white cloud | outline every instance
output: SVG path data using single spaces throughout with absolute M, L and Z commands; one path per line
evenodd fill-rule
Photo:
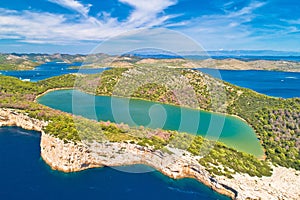
M 252 16 L 253 16 L 253 11 L 265 5 L 267 3 L 263 2 L 259 2 L 256 1 L 252 2 L 247 6 L 242 8 L 243 9 L 233 11 L 229 11 L 225 10 L 227 14 L 227 16 L 225 15 L 227 18 L 239 17 Z
M 120 21 L 116 18 L 111 17 L 110 13 L 102 13 L 102 15 L 98 17 L 89 16 L 89 9 L 91 5 L 82 5 L 79 1 L 71 0 L 47 0 L 59 4 L 59 5 L 75 11 L 82 15 L 78 20 L 78 16 L 45 12 L 31 11 L 27 10 L 19 11 L 4 9 L 0 9 L 0 39 L 6 39 L 13 38 L 28 43 L 36 43 L 40 44 L 47 43 L 64 45 L 62 44 L 72 44 L 84 41 L 100 41 L 119 34 L 138 28 L 147 28 L 163 24 L 175 15 L 164 15 L 163 10 L 176 3 L 174 0 L 157 0 L 144 2 L 137 0 L 120 0 L 120 2 L 128 4 L 134 8 L 132 12 L 125 21 Z M 76 16 L 77 20 L 73 21 Z
M 281 19 L 280 21 L 286 22 L 286 23 L 294 25 L 300 25 L 300 19 L 292 20 Z
M 126 24 L 132 26 L 145 28 L 146 27 L 158 25 L 162 23 L 171 18 L 176 17 L 176 15 L 163 16 L 159 16 L 164 10 L 170 6 L 174 5 L 178 2 L 175 0 L 124 0 L 119 0 L 119 2 L 127 4 L 135 8 L 133 12 L 129 16 Z
M 96 40 L 102 40 L 116 34 L 123 32 L 122 27 L 119 27 L 117 22 L 113 20 L 102 21 L 91 17 L 87 19 L 82 19 L 78 22 L 71 23 L 68 19 L 73 16 L 68 16 L 48 13 L 32 12 L 26 11 L 22 11 L 17 13 L 13 12 L 10 14 L 4 14 L 0 13 L 0 38 L 7 38 L 13 36 L 16 38 L 17 36 L 19 40 L 30 43 L 55 43 L 64 44 L 76 42 L 83 40 L 89 41 Z
M 251 21 L 256 17 L 255 10 L 265 5 L 267 3 L 263 2 L 253 1 L 248 5 L 242 8 L 238 9 L 228 9 L 228 7 L 232 7 L 233 2 L 228 3 L 223 5 L 224 14 L 218 14 L 204 15 L 200 17 L 193 19 L 189 21 L 181 22 L 186 26 L 182 27 L 178 26 L 176 29 L 181 31 L 196 39 L 197 41 L 201 42 L 204 46 L 208 46 L 212 49 L 221 49 L 219 48 L 231 49 L 232 46 L 237 46 L 240 44 L 245 47 L 245 41 L 251 43 L 252 41 L 251 35 L 253 30 L 247 23 Z
M 73 0 L 47 0 L 50 2 L 55 3 L 61 6 L 77 12 L 81 14 L 86 17 L 87 17 L 91 6 L 92 6 L 91 4 L 85 5 L 81 4 L 79 1 Z

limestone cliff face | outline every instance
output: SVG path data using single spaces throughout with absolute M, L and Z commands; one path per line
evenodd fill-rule
M 93 164 L 93 159 L 89 150 L 86 146 L 80 143 L 76 144 L 72 143 L 65 143 L 59 139 L 42 132 L 40 147 L 41 147 L 41 155 L 43 159 L 47 164 L 51 166 L 52 169 L 61 171 L 66 172 L 74 172 L 79 171 L 93 167 L 101 167 L 101 164 Z
M 43 159 L 54 169 L 66 172 L 73 172 L 95 167 L 108 166 L 119 166 L 137 164 L 145 164 L 153 167 L 169 177 L 177 179 L 178 178 L 188 177 L 195 178 L 218 192 L 226 195 L 235 198 L 235 194 L 233 189 L 225 187 L 217 183 L 217 181 L 211 177 L 209 173 L 190 155 L 187 152 L 176 149 L 169 149 L 174 153 L 172 154 L 163 153 L 160 151 L 154 151 L 148 148 L 134 144 L 124 143 L 114 143 L 110 142 L 98 143 L 94 142 L 85 144 L 81 143 L 73 144 L 75 143 L 65 143 L 59 139 L 44 133 L 42 133 L 41 146 L 41 154 Z
M 10 109 L 0 108 L 0 127 L 3 126 L 17 126 L 22 128 L 28 130 L 42 131 L 42 128 L 47 125 L 47 122 L 46 122 L 31 118 L 25 114 L 21 113 L 21 112 L 14 109 Z

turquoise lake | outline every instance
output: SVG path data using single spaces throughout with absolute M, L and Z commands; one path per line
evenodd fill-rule
M 263 151 L 258 139 L 256 137 L 254 130 L 246 123 L 242 120 L 236 117 L 229 116 L 208 112 L 198 110 L 163 104 L 148 101 L 133 99 L 121 98 L 106 96 L 96 96 L 73 90 L 58 90 L 46 94 L 38 99 L 38 102 L 49 107 L 82 116 L 91 119 L 121 123 L 122 122 L 134 126 L 144 126 L 152 128 L 161 128 L 167 130 L 177 130 L 181 132 L 187 132 L 193 134 L 201 135 L 209 139 L 218 140 L 235 149 L 252 154 L 256 156 L 263 156 Z

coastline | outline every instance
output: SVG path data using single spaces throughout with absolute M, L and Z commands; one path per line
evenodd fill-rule
M 266 60 L 262 59 L 245 61 L 246 60 L 240 60 L 236 58 L 230 58 L 220 59 L 210 58 L 212 59 L 208 59 L 200 61 L 196 61 L 195 64 L 196 65 L 200 67 L 206 66 L 205 67 L 210 69 L 229 70 L 258 70 L 271 71 L 292 72 L 300 73 L 299 65 L 300 67 L 300 62 L 296 61 L 273 60 Z
M 261 70 L 270 71 L 293 72 L 300 72 L 299 65 L 300 67 L 300 61 L 282 60 L 283 59 L 273 60 L 263 59 L 247 60 L 239 59 L 235 57 L 219 58 L 209 58 L 204 59 L 191 59 L 185 58 L 187 59 L 167 58 L 142 58 L 134 64 L 153 64 L 151 65 L 158 64 L 165 62 L 175 66 L 169 66 L 172 68 L 180 68 L 185 69 L 202 68 L 214 69 L 225 70 Z M 120 68 L 124 65 L 128 65 L 128 62 L 124 61 L 119 63 L 115 63 L 114 68 Z
M 145 164 L 151 166 L 165 175 L 175 179 L 186 178 L 194 178 L 219 193 L 235 199 L 300 199 L 300 192 L 297 187 L 300 183 L 300 171 L 289 169 L 282 167 L 273 167 L 273 173 L 271 177 L 251 177 L 245 174 L 235 174 L 233 180 L 222 176 L 213 177 L 197 162 L 197 158 L 190 155 L 183 150 L 174 149 L 170 149 L 173 153 L 171 155 L 160 151 L 147 148 L 134 144 L 126 143 L 116 143 L 110 142 L 98 143 L 94 142 L 90 143 L 79 143 L 75 144 L 71 142 L 67 143 L 46 133 L 41 129 L 48 124 L 36 119 L 31 118 L 25 114 L 17 110 L 11 109 L 0 108 L 0 126 L 18 126 L 28 130 L 35 130 L 41 132 L 41 156 L 46 163 L 54 170 L 58 170 L 66 172 L 72 172 L 79 171 L 91 168 L 106 166 L 114 166 L 138 164 Z
M 45 91 L 44 92 L 37 95 L 36 96 L 34 100 L 34 102 L 37 102 L 37 99 L 42 96 L 43 96 L 48 93 L 51 92 L 61 90 L 71 90 L 75 88 L 69 87 L 63 87 L 61 88 L 55 88 L 49 89 Z
M 47 134 L 43 133 L 41 143 L 41 154 L 46 163 L 51 166 L 52 169 L 67 172 L 75 172 L 97 167 L 113 167 L 129 165 L 142 164 L 147 165 L 167 176 L 174 179 L 189 178 L 193 178 L 195 179 L 219 193 L 230 197 L 235 200 L 236 196 L 235 190 L 231 188 L 226 188 L 215 181 L 213 181 L 209 173 L 195 160 L 189 155 L 182 156 L 186 151 L 173 150 L 176 152 L 171 155 L 140 146 L 135 144 L 110 142 L 98 143 L 94 142 L 90 143 L 79 143 L 75 144 L 71 142 L 66 144 L 62 141 Z

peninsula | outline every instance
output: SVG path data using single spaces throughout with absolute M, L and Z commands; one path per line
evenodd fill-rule
M 252 155 L 232 149 L 221 143 L 211 141 L 199 136 L 173 131 L 148 129 L 143 127 L 130 127 L 124 124 L 117 124 L 109 122 L 98 122 L 69 114 L 43 106 L 35 101 L 38 96 L 50 90 L 64 88 L 75 88 L 88 93 L 96 91 L 95 95 L 115 95 L 114 87 L 122 77 L 132 73 L 148 73 L 141 65 L 130 68 L 112 69 L 96 75 L 66 75 L 55 77 L 35 83 L 23 82 L 15 78 L 0 76 L 0 126 L 18 126 L 30 130 L 36 130 L 41 132 L 41 156 L 53 169 L 68 172 L 79 171 L 94 167 L 127 165 L 132 164 L 146 164 L 173 178 L 191 177 L 196 179 L 220 193 L 235 199 L 299 199 L 300 195 L 297 185 L 300 185 L 299 175 L 300 165 L 299 145 L 300 133 L 299 122 L 300 100 L 296 98 L 288 99 L 272 98 L 213 78 L 198 71 L 177 69 L 179 74 L 187 79 L 196 93 L 198 109 L 214 112 L 221 112 L 240 117 L 253 127 L 265 151 L 265 159 L 259 159 Z M 154 84 L 146 84 L 135 92 L 131 97 L 177 105 L 181 105 L 168 88 Z M 217 88 L 222 85 L 226 95 L 224 108 L 212 101 L 208 88 Z M 126 97 L 128 91 L 124 90 L 116 94 Z M 202 154 L 206 149 L 212 149 L 206 154 Z

